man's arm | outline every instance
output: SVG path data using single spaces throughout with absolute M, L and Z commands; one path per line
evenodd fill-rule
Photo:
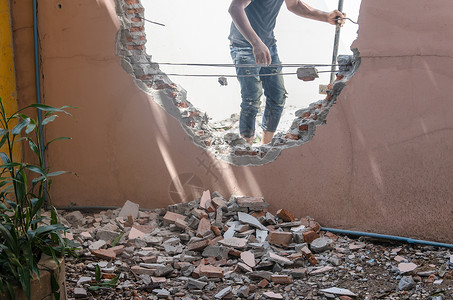
M 252 45 L 253 49 L 253 53 L 257 64 L 269 65 L 271 62 L 271 56 L 268 48 L 262 41 L 256 33 L 252 27 L 245 12 L 245 8 L 251 3 L 251 0 L 233 0 L 229 8 L 229 12 L 231 16 L 233 21 L 237 28 L 247 41 Z
M 311 7 L 305 3 L 299 0 L 285 0 L 286 5 L 289 11 L 299 16 L 329 23 L 333 25 L 341 24 L 345 22 L 336 18 L 344 18 L 344 14 L 337 10 L 330 12 L 325 12 Z

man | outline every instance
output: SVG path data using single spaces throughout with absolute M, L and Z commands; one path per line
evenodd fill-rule
M 333 25 L 343 22 L 344 15 L 339 11 L 326 12 L 315 9 L 299 0 L 233 0 L 228 10 L 233 20 L 229 37 L 231 44 L 230 48 L 232 58 L 236 66 L 236 71 L 241 88 L 241 95 L 242 99 L 239 126 L 241 136 L 251 145 L 254 139 L 256 115 L 260 105 L 260 99 L 263 92 L 266 97 L 266 104 L 262 122 L 263 135 L 261 143 L 266 144 L 271 142 L 278 125 L 286 99 L 286 93 L 282 75 L 272 75 L 281 73 L 281 63 L 278 56 L 274 34 L 276 18 L 284 1 L 288 10 L 299 16 L 329 23 Z M 239 65 L 247 65 L 242 67 Z

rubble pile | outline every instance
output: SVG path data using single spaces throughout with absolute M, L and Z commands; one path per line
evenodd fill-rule
M 269 204 L 259 197 L 231 196 L 228 200 L 218 193 L 206 191 L 198 201 L 171 205 L 166 209 L 144 211 L 128 200 L 121 209 L 104 211 L 94 214 L 86 214 L 76 211 L 62 213 L 62 221 L 71 227 L 66 237 L 81 244 L 78 258 L 68 257 L 66 264 L 68 294 L 71 299 L 261 299 L 448 299 L 453 296 L 453 255 L 447 250 L 424 246 L 383 244 L 361 239 L 356 240 L 322 231 L 320 224 L 310 217 L 297 218 L 289 211 L 281 208 L 274 215 L 267 210 Z

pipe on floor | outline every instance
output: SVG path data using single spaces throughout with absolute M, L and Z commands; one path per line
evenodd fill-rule
M 406 237 L 395 236 L 382 234 L 373 233 L 356 231 L 344 230 L 341 229 L 327 228 L 322 227 L 321 230 L 339 234 L 350 235 L 362 236 L 375 238 L 392 240 L 409 243 L 410 244 L 418 244 L 432 246 L 449 248 L 453 248 L 453 244 L 448 244 L 429 241 L 419 240 Z

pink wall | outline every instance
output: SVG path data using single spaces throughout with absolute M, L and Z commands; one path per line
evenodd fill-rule
M 276 161 L 262 166 L 238 167 L 220 161 L 193 144 L 176 119 L 168 115 L 151 97 L 136 86 L 132 77 L 123 70 L 115 50 L 115 38 L 120 25 L 116 14 L 113 0 L 46 0 L 39 3 L 39 24 L 43 74 L 44 103 L 56 106 L 67 105 L 77 106 L 72 118 L 61 117 L 47 134 L 48 138 L 70 135 L 74 140 L 56 145 L 49 153 L 49 164 L 53 170 L 73 170 L 78 176 L 61 176 L 54 182 L 53 203 L 63 207 L 71 204 L 121 206 L 127 199 L 139 203 L 141 207 L 163 207 L 173 202 L 170 194 L 172 178 L 183 173 L 193 174 L 201 180 L 203 188 L 218 191 L 227 197 L 233 194 L 264 196 L 274 210 L 280 207 L 290 209 L 298 216 L 311 215 L 324 226 L 399 235 L 446 242 L 453 242 L 453 179 L 453 133 L 452 126 L 453 102 L 449 100 L 452 89 L 453 63 L 452 57 L 453 41 L 449 38 L 452 34 L 453 20 L 449 15 L 453 5 L 450 0 L 440 0 L 426 8 L 426 1 L 412 0 L 411 5 L 389 0 L 363 0 L 360 18 L 360 35 L 354 46 L 361 52 L 362 62 L 360 69 L 344 90 L 329 114 L 327 125 L 319 126 L 312 141 L 302 146 L 284 150 Z M 28 74 L 18 72 L 19 84 Z M 16 18 L 25 12 L 15 10 Z

